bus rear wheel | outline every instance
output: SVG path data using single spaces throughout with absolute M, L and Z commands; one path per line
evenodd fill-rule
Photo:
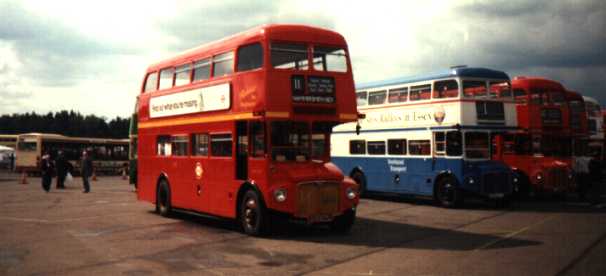
M 245 192 L 240 203 L 239 218 L 241 226 L 244 232 L 249 235 L 258 236 L 264 235 L 268 233 L 270 228 L 268 213 L 260 199 L 259 195 L 253 190 L 251 189 Z
M 171 200 L 170 189 L 168 183 L 165 179 L 161 179 L 158 185 L 158 189 L 156 195 L 156 212 L 165 217 L 169 217 L 172 212 Z
M 363 173 L 359 171 L 356 170 L 351 176 L 351 177 L 359 186 L 359 196 L 361 197 L 366 194 L 366 179 Z
M 457 187 L 456 182 L 452 177 L 444 177 L 437 182 L 435 192 L 435 198 L 438 204 L 444 207 L 449 208 L 454 208 L 460 206 L 463 200 L 461 192 Z

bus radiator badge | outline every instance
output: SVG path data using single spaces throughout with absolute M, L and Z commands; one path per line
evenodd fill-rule
M 197 179 L 201 179 L 204 171 L 200 162 L 197 162 L 196 165 L 195 171 L 196 177 Z
M 443 107 L 441 106 L 436 106 L 434 110 L 434 118 L 437 123 L 440 124 L 444 121 L 445 117 L 445 111 Z

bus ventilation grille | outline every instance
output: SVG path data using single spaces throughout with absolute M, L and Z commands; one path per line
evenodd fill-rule
M 489 173 L 484 175 L 483 188 L 483 194 L 504 193 L 511 193 L 511 187 L 508 173 Z
M 316 216 L 331 216 L 337 214 L 339 210 L 339 193 L 340 187 L 339 183 L 331 182 L 307 182 L 298 184 L 297 213 L 299 217 L 309 218 Z

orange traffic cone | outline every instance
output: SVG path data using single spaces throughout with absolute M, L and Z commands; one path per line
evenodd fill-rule
M 22 171 L 22 175 L 21 177 L 20 184 L 28 184 L 27 177 L 27 173 L 24 171 Z
M 94 169 L 93 171 L 92 177 L 92 181 L 97 181 L 96 173 Z

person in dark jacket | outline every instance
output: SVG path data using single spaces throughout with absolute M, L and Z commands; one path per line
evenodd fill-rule
M 42 187 L 46 192 L 50 191 L 52 179 L 54 168 L 52 161 L 49 154 L 45 152 L 42 157 L 40 161 L 40 165 L 42 176 Z
M 90 184 L 89 179 L 92 175 L 93 171 L 93 163 L 86 150 L 82 152 L 81 167 L 81 173 L 83 181 L 83 186 L 84 188 L 83 193 L 89 193 L 90 191 Z
M 57 157 L 55 161 L 55 166 L 57 174 L 57 178 L 56 187 L 58 189 L 64 189 L 65 187 L 65 181 L 68 171 L 68 162 L 64 155 L 63 151 L 59 151 Z
M 602 173 L 602 163 L 599 154 L 595 154 L 589 163 L 588 168 L 589 166 L 589 174 L 591 189 L 591 204 L 599 204 L 601 199 L 602 189 L 603 184 L 602 181 L 603 176 Z

